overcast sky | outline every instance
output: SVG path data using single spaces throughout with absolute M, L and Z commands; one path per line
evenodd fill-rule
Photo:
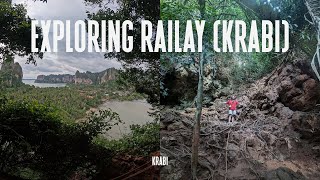
M 53 74 L 74 74 L 78 70 L 81 72 L 86 71 L 97 72 L 102 71 L 106 69 L 111 67 L 115 67 L 119 68 L 121 66 L 120 63 L 113 59 L 104 59 L 103 53 L 90 53 L 86 52 L 80 53 L 65 53 L 65 41 L 58 44 L 60 49 L 58 53 L 45 53 L 43 59 L 37 60 L 37 66 L 30 64 L 25 64 L 27 57 L 16 57 L 15 61 L 20 63 L 23 69 L 24 79 L 35 79 L 38 75 L 42 74 L 46 75 Z M 86 19 L 86 12 L 87 10 L 91 11 L 93 9 L 90 9 L 84 5 L 83 0 L 48 0 L 48 3 L 36 2 L 25 0 L 13 0 L 13 3 L 22 3 L 26 6 L 28 13 L 29 17 L 39 20 L 69 20 L 73 21 Z M 73 27 L 71 30 L 71 38 L 73 35 Z M 73 46 L 73 43 L 70 44 Z M 72 43 L 73 38 L 71 40 Z

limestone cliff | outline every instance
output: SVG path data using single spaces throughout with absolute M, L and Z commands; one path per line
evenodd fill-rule
M 103 74 L 103 75 L 100 79 L 100 84 L 104 83 L 108 81 L 116 79 L 116 76 L 118 72 L 118 70 L 114 68 L 109 68 L 111 69 L 108 69 L 102 72 Z
M 50 75 L 44 76 L 46 75 L 41 75 L 37 76 L 37 80 L 36 78 L 35 83 L 74 83 L 74 75 L 66 74 L 61 74 L 57 75 Z
M 163 84 L 163 88 L 166 92 L 161 92 L 161 104 L 166 105 L 173 105 L 182 103 L 182 101 L 188 102 L 193 100 L 196 95 L 196 93 L 198 82 L 198 73 L 199 63 L 192 61 L 188 61 L 181 63 L 178 62 L 171 64 L 167 67 L 163 68 L 162 72 L 161 80 Z M 203 105 L 210 105 L 210 102 L 219 97 L 223 96 L 232 91 L 231 86 L 232 83 L 230 77 L 231 70 L 222 63 L 223 59 L 217 57 L 204 65 L 204 77 L 203 88 L 204 98 Z M 212 63 L 215 62 L 216 64 Z
M 101 72 L 95 73 L 90 72 L 88 71 L 84 73 L 80 73 L 79 71 L 76 72 L 75 77 L 75 84 L 102 84 L 108 81 L 113 80 L 116 78 L 116 74 L 118 73 L 118 70 L 114 68 L 110 68 Z
M 13 57 L 7 57 L 4 61 L 1 67 L 0 74 L 0 78 L 1 84 L 3 84 L 7 86 L 14 86 L 18 85 L 22 83 L 23 73 L 22 68 L 18 62 L 14 63 L 14 61 Z
M 35 83 L 56 83 L 83 84 L 88 84 L 86 85 L 93 84 L 101 84 L 111 80 L 114 80 L 116 77 L 117 72 L 118 74 L 118 70 L 114 68 L 110 68 L 101 72 L 93 73 L 88 71 L 82 73 L 78 71 L 73 75 L 68 74 L 54 75 L 39 75 L 35 81 Z

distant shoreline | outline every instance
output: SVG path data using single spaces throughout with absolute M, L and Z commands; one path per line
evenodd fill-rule
M 42 84 L 67 84 L 69 83 L 55 82 L 35 82 L 33 83 Z M 34 81 L 37 79 L 22 79 L 22 81 Z
M 22 79 L 22 81 L 33 81 L 34 83 L 41 84 L 67 84 L 69 83 L 55 82 L 35 82 L 36 79 Z
M 35 80 L 37 79 L 24 79 L 21 81 L 25 84 L 33 86 L 42 88 L 55 87 L 66 87 L 67 85 L 67 83 L 36 83 Z

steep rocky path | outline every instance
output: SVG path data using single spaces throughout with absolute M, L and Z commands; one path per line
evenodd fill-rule
M 201 129 L 199 161 L 200 166 L 198 174 L 198 179 L 261 179 L 259 178 L 284 180 L 297 179 L 319 179 L 320 161 L 319 156 L 320 146 L 320 110 L 318 105 L 320 94 L 320 86 L 309 71 L 311 68 L 307 67 L 303 60 L 282 65 L 269 75 L 247 87 L 240 88 L 236 94 L 240 104 L 238 121 L 234 123 L 227 123 L 227 108 L 224 103 L 228 97 L 221 97 L 215 100 L 209 108 L 204 108 L 201 124 Z M 195 108 L 188 108 L 183 111 L 169 110 L 163 112 L 161 123 L 161 153 L 170 157 L 169 165 L 161 170 L 161 178 L 166 179 L 190 179 L 190 163 L 192 130 Z

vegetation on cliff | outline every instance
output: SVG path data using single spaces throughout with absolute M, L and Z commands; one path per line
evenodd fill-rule
M 0 75 L 0 87 L 17 87 L 21 85 L 22 85 L 23 72 L 21 67 L 19 63 L 14 63 L 14 61 L 13 57 L 7 55 L 5 61 L 1 64 Z

